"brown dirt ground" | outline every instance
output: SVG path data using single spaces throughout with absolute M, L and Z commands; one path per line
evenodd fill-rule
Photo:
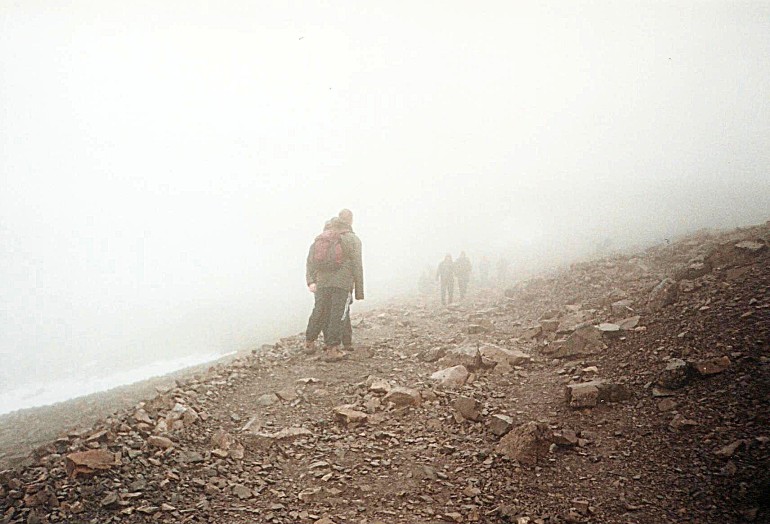
M 336 523 L 542 522 L 626 523 L 770 521 L 770 273 L 767 254 L 732 268 L 716 268 L 660 311 L 642 313 L 641 328 L 607 340 L 606 351 L 568 361 L 548 357 L 546 339 L 521 337 L 521 327 L 534 323 L 547 310 L 578 302 L 606 321 L 609 300 L 619 289 L 638 303 L 645 301 L 650 286 L 689 252 L 712 239 L 697 239 L 637 255 L 651 267 L 638 275 L 626 275 L 630 257 L 575 266 L 561 274 L 523 284 L 504 297 L 486 292 L 452 309 L 416 299 L 355 316 L 357 348 L 344 361 L 330 363 L 304 353 L 301 335 L 283 339 L 272 348 L 179 380 L 178 387 L 155 398 L 150 385 L 130 392 L 51 408 L 25 438 L 18 428 L 2 433 L 6 448 L 9 437 L 36 444 L 75 425 L 85 429 L 38 449 L 14 469 L 0 473 L 0 509 L 8 522 L 110 522 L 311 523 L 325 517 Z M 531 353 L 533 362 L 507 373 L 481 369 L 459 390 L 437 389 L 428 377 L 441 366 L 420 360 L 427 350 L 483 341 Z M 499 438 L 488 430 L 489 415 L 508 414 L 516 424 L 542 420 L 553 430 L 574 429 L 584 438 L 581 447 L 556 447 L 535 466 L 525 466 L 494 452 Z M 723 355 L 731 359 L 729 370 L 674 391 L 675 409 L 661 412 L 650 390 L 668 358 L 702 359 Z M 594 376 L 584 368 L 596 365 L 599 377 L 627 385 L 633 393 L 633 399 L 576 411 L 564 401 L 565 383 Z M 89 447 L 84 438 L 103 428 L 107 438 L 94 446 L 121 453 L 121 465 L 97 476 L 69 480 L 60 466 L 64 454 Z M 169 450 L 154 450 L 145 442 L 152 429 L 133 419 L 136 399 L 146 394 L 144 408 L 155 424 L 178 401 L 206 417 L 170 435 L 175 445 Z M 425 399 L 419 407 L 378 406 L 365 381 L 372 375 L 421 391 Z M 248 422 L 267 433 L 288 427 L 306 427 L 313 435 L 266 449 L 253 447 L 241 429 Z M 212 455 L 211 435 L 221 428 L 246 444 L 244 459 Z M 456 418 L 452 402 L 461 394 L 481 401 L 484 415 L 479 423 Z M 333 408 L 348 403 L 370 415 L 367 424 L 352 427 L 334 421 Z M 29 508 L 22 499 L 46 488 L 59 500 Z M 261 405 L 261 396 L 290 388 L 297 400 Z M 668 425 L 677 414 L 697 422 L 691 429 L 674 431 Z M 494 327 L 488 332 L 469 336 L 467 327 L 481 317 Z M 720 457 L 714 452 L 738 439 L 742 442 L 732 457 Z M 109 493 L 118 493 L 120 503 L 105 507 L 102 502 Z M 235 486 L 245 486 L 250 493 L 243 499 L 234 496 Z M 24 413 L 1 421 L 24 425 Z M 189 452 L 200 452 L 200 460 L 187 461 Z

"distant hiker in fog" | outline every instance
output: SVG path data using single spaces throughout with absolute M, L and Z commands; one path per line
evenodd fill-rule
M 479 265 L 479 270 L 481 285 L 486 286 L 489 284 L 490 272 L 490 268 L 491 264 L 487 256 L 483 256 Z
M 498 262 L 497 267 L 497 279 L 499 285 L 505 285 L 508 279 L 508 271 L 509 263 L 507 259 L 503 257 L 501 257 Z
M 316 238 L 310 248 L 306 265 L 306 280 L 309 290 L 315 294 L 315 302 L 306 331 L 306 347 L 310 350 L 314 349 L 318 335 L 323 331 L 326 357 L 329 360 L 337 360 L 344 356 L 339 347 L 341 343 L 346 342 L 346 347 L 352 345 L 352 328 L 349 317 L 353 291 L 357 300 L 364 300 L 361 242 L 352 230 L 352 212 L 346 209 L 327 223 L 329 228 Z
M 465 297 L 472 269 L 472 265 L 465 252 L 463 251 L 454 263 L 454 271 L 457 278 L 458 285 L 460 296 L 460 300 L 463 300 Z
M 440 280 L 441 294 L 441 300 L 443 305 L 447 305 L 447 297 L 450 304 L 453 302 L 454 284 L 454 264 L 452 260 L 451 254 L 447 254 L 444 259 L 439 265 L 437 271 L 436 280 Z

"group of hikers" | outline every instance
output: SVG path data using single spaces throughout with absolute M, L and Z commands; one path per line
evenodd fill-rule
M 364 300 L 361 240 L 352 230 L 353 214 L 349 209 L 342 209 L 337 216 L 326 222 L 322 233 L 316 237 L 309 250 L 306 265 L 306 281 L 309 292 L 314 293 L 314 307 L 308 322 L 306 333 L 306 347 L 309 352 L 314 352 L 317 338 L 323 332 L 325 359 L 330 361 L 339 360 L 345 355 L 340 346 L 349 351 L 352 347 L 352 327 L 350 317 L 350 308 L 353 300 Z
M 324 349 L 324 358 L 329 361 L 341 360 L 345 355 L 344 350 L 352 350 L 352 330 L 350 310 L 353 300 L 364 300 L 361 241 L 352 229 L 353 213 L 348 209 L 344 209 L 326 222 L 322 233 L 315 238 L 309 249 L 306 265 L 306 282 L 309 291 L 314 294 L 314 305 L 306 330 L 306 350 L 311 353 L 315 352 L 317 339 L 323 333 Z M 456 278 L 461 301 L 465 299 L 471 278 L 472 268 L 471 262 L 464 250 L 455 261 L 448 253 L 438 267 L 434 280 L 440 282 L 441 303 L 445 305 L 453 303 Z M 490 263 L 487 257 L 482 257 L 479 267 L 479 282 L 483 287 L 490 283 Z M 501 284 L 507 281 L 508 261 L 502 257 L 497 263 L 497 279 Z M 426 288 L 431 287 L 430 276 L 424 272 L 421 281 L 421 291 L 426 292 Z
M 460 294 L 460 301 L 465 298 L 472 269 L 472 264 L 463 250 L 457 260 L 453 261 L 451 254 L 446 254 L 444 260 L 439 264 L 436 275 L 436 280 L 440 280 L 440 288 L 441 300 L 442 306 L 453 302 L 454 290 L 454 282 L 456 277 Z
M 461 301 L 465 299 L 471 279 L 472 265 L 464 250 L 457 259 L 453 260 L 451 254 L 447 254 L 438 267 L 433 279 L 433 270 L 429 267 L 423 272 L 420 278 L 419 287 L 420 292 L 425 295 L 434 293 L 434 282 L 439 281 L 441 302 L 443 305 L 450 304 L 454 301 L 454 287 L 456 279 Z M 498 260 L 496 277 L 490 276 L 491 264 L 488 257 L 483 256 L 479 262 L 478 273 L 478 278 L 473 281 L 482 287 L 486 287 L 495 283 L 495 277 L 498 285 L 503 286 L 508 283 L 508 273 L 509 261 L 503 257 Z

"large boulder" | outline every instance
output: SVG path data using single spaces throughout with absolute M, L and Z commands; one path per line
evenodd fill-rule
M 522 425 L 509 432 L 501 439 L 496 448 L 496 452 L 516 461 L 524 465 L 534 465 L 540 460 L 547 456 L 552 440 L 552 433 L 547 424 L 532 421 Z

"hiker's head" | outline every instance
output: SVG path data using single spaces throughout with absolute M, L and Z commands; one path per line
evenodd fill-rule
M 353 219 L 353 212 L 346 208 L 340 211 L 338 215 L 338 218 L 348 225 L 352 227 Z

